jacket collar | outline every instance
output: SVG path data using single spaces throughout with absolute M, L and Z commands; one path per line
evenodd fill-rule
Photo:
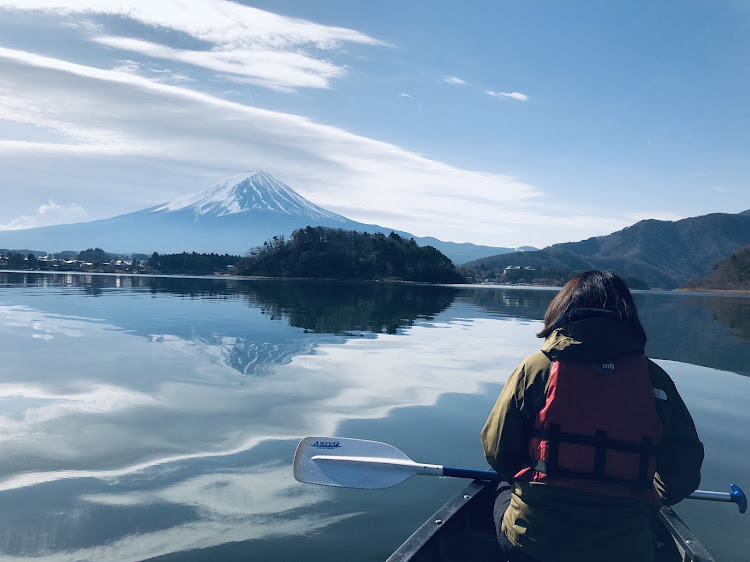
M 547 337 L 541 349 L 551 360 L 560 359 L 595 361 L 606 361 L 627 353 L 644 353 L 645 338 L 640 330 L 615 318 L 613 313 L 606 311 L 593 312 L 589 309 L 575 309 L 570 312 L 581 311 L 573 314 Z

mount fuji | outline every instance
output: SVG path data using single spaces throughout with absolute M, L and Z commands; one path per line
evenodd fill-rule
M 275 236 L 289 236 L 294 230 L 308 226 L 321 226 L 372 233 L 393 231 L 404 237 L 413 238 L 420 246 L 433 245 L 457 264 L 488 256 L 511 252 L 518 249 L 445 242 L 430 237 L 420 238 L 405 232 L 370 224 L 359 223 L 315 205 L 262 170 L 235 175 L 200 192 L 178 198 L 169 202 L 135 212 L 96 221 L 0 232 L 0 247 L 14 249 L 29 249 L 55 252 L 99 247 L 109 252 L 122 253 L 160 253 L 199 252 L 244 255 L 252 248 Z

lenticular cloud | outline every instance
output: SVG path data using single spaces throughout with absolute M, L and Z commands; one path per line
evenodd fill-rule
M 139 54 L 226 73 L 256 84 L 278 90 L 291 90 L 302 87 L 329 88 L 329 80 L 344 75 L 345 68 L 328 60 L 330 52 L 340 49 L 343 43 L 383 45 L 380 41 L 355 30 L 322 25 L 300 19 L 286 17 L 224 0 L 192 0 L 188 2 L 173 0 L 133 0 L 127 1 L 97 0 L 79 1 L 45 0 L 0 0 L 0 8 L 12 11 L 44 11 L 66 16 L 86 17 L 94 20 L 90 28 L 96 30 L 104 29 L 104 24 L 98 21 L 98 16 L 120 16 L 157 29 L 176 31 L 205 43 L 201 49 L 185 49 L 178 46 L 108 35 L 89 31 L 91 41 Z

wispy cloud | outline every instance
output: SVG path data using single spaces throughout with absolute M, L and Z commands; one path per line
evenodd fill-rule
M 40 219 L 51 215 L 24 213 L 46 200 L 63 201 L 69 217 L 55 222 L 86 220 L 70 201 L 83 201 L 92 220 L 152 206 L 203 188 L 242 169 L 262 169 L 273 174 L 316 203 L 337 213 L 344 201 L 348 206 L 346 215 L 352 219 L 448 240 L 506 246 L 526 244 L 542 245 L 564 225 L 570 237 L 610 232 L 625 225 L 616 219 L 577 217 L 546 204 L 537 188 L 514 176 L 457 168 L 391 144 L 358 135 L 293 114 L 270 111 L 248 105 L 248 92 L 228 93 L 236 82 L 248 82 L 279 91 L 328 87 L 347 73 L 341 58 L 357 46 L 388 46 L 383 42 L 352 29 L 326 26 L 281 16 L 225 0 L 122 0 L 0 0 L 0 15 L 32 10 L 49 25 L 59 23 L 91 43 L 92 65 L 77 51 L 75 63 L 65 60 L 64 48 L 54 57 L 0 47 L 0 120 L 20 134 L 0 139 L 1 188 L 11 190 L 16 212 L 0 206 L 2 228 L 51 224 Z M 124 36 L 123 28 L 142 29 L 148 25 L 148 37 Z M 526 94 L 488 91 L 492 95 L 527 101 Z M 111 28 L 112 16 L 140 24 Z M 391 209 L 399 209 L 402 219 L 396 222 Z M 457 77 L 449 77 L 457 86 L 465 82 Z M 539 226 L 530 231 L 519 226 Z
M 170 83 L 176 83 L 195 82 L 195 79 L 185 75 L 172 72 L 171 70 L 162 68 L 150 68 L 139 62 L 128 59 L 117 61 L 117 65 L 111 69 L 115 72 L 120 72 L 147 77 L 159 82 Z
M 463 85 L 467 83 L 463 80 L 457 77 L 453 76 L 449 77 L 444 78 L 444 82 L 455 85 Z
M 68 223 L 82 222 L 88 220 L 88 215 L 84 208 L 77 204 L 65 205 L 61 205 L 50 199 L 48 202 L 40 206 L 34 214 L 21 216 L 11 221 L 7 224 L 0 224 L 0 231 L 9 230 L 14 230 Z
M 518 92 L 497 92 L 488 90 L 484 92 L 491 96 L 501 98 L 509 98 L 514 99 L 520 101 L 526 101 L 530 98 L 528 96 L 522 93 Z
M 0 8 L 12 11 L 42 11 L 66 17 L 71 16 L 94 18 L 102 16 L 120 16 L 160 30 L 178 31 L 204 44 L 204 49 L 188 49 L 127 37 L 99 35 L 102 24 L 81 27 L 95 43 L 121 50 L 244 77 L 248 82 L 278 90 L 289 91 L 299 88 L 328 88 L 331 79 L 345 75 L 345 67 L 331 62 L 329 53 L 340 51 L 343 44 L 386 45 L 384 43 L 363 33 L 351 29 L 321 25 L 304 20 L 282 16 L 227 0 L 159 0 L 130 0 L 121 2 L 112 0 L 0 0 Z
M 118 60 L 116 66 L 111 69 L 117 72 L 122 72 L 134 74 L 140 74 L 141 70 L 141 65 L 139 62 L 128 59 L 123 60 Z
M 104 70 L 23 52 L 0 48 L 0 70 L 4 85 L 0 100 L 5 119 L 52 130 L 68 140 L 55 143 L 0 141 L 0 164 L 7 182 L 22 177 L 25 182 L 39 157 L 71 167 L 64 181 L 91 192 L 86 204 L 109 194 L 97 193 L 97 179 L 105 176 L 108 190 L 121 192 L 136 209 L 156 204 L 208 184 L 182 185 L 183 193 L 173 191 L 186 176 L 193 181 L 213 170 L 212 182 L 242 167 L 266 169 L 321 206 L 336 211 L 343 200 L 360 208 L 349 217 L 366 223 L 376 221 L 378 209 L 399 208 L 412 217 L 408 224 L 386 225 L 422 235 L 440 233 L 445 239 L 500 244 L 495 206 L 509 206 L 540 195 L 534 187 L 510 176 L 460 169 L 408 151 L 394 145 L 362 137 L 294 115 L 263 110 L 174 85 L 162 84 L 131 73 Z M 157 161 L 171 179 L 172 191 L 158 191 L 150 177 L 144 182 L 144 172 Z M 129 163 L 112 165 L 112 157 Z M 466 217 L 471 215 L 471 230 L 466 226 Z
M 298 88 L 328 88 L 331 79 L 345 75 L 345 69 L 328 61 L 311 57 L 299 52 L 237 48 L 229 50 L 194 50 L 178 49 L 138 39 L 108 36 L 95 38 L 94 42 L 154 58 L 159 58 L 201 67 L 226 74 L 234 75 L 234 81 L 250 83 L 281 91 L 292 91 Z

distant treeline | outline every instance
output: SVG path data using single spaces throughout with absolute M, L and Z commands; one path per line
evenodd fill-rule
M 458 272 L 449 258 L 431 246 L 421 247 L 412 239 L 404 239 L 392 231 L 387 237 L 381 233 L 371 234 L 332 228 L 308 226 L 294 231 L 289 239 L 276 237 L 251 250 L 248 256 L 237 262 L 235 270 L 239 275 L 303 278 L 323 278 L 369 280 L 380 279 L 443 283 L 463 283 L 464 279 Z
M 5 250 L 1 250 L 0 253 L 0 267 L 11 269 L 25 269 L 35 267 L 38 262 L 36 255 L 30 252 L 27 254 Z
M 689 282 L 680 288 L 699 290 L 721 290 L 750 291 L 750 244 L 743 247 L 731 255 L 728 259 L 721 261 L 715 265 L 711 274 L 699 280 Z
M 190 252 L 192 253 L 185 252 L 177 254 L 165 254 L 161 255 L 156 252 L 154 252 L 147 262 L 148 267 L 155 271 L 163 273 L 208 274 L 223 271 L 227 271 L 228 266 L 233 266 L 242 258 L 239 256 L 227 254 L 202 253 Z

